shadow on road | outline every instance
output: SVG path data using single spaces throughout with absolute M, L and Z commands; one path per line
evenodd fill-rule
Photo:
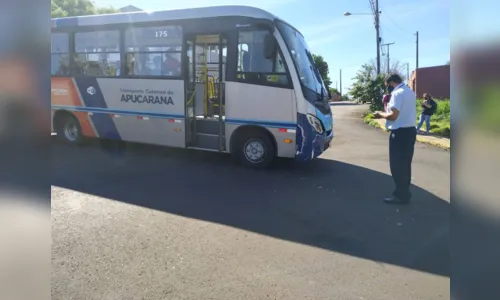
M 335 161 L 321 159 L 302 165 L 285 160 L 277 162 L 273 168 L 263 171 L 251 170 L 232 164 L 228 156 L 211 153 L 169 149 L 140 145 L 127 145 L 126 154 L 119 156 L 94 145 L 77 148 L 66 146 L 54 141 L 52 145 L 52 185 L 74 190 L 169 213 L 226 225 L 281 239 L 325 249 L 332 251 L 445 276 L 449 276 L 449 203 L 418 187 L 413 187 L 414 203 L 406 207 L 387 206 L 380 201 L 393 187 L 392 179 L 388 175 L 358 166 Z

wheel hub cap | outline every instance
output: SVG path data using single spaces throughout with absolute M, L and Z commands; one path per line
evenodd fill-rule
M 78 129 L 76 125 L 77 124 L 68 124 L 65 126 L 64 133 L 66 138 L 70 141 L 75 141 L 78 137 Z
M 248 142 L 247 142 L 244 148 L 246 158 L 250 161 L 254 162 L 255 163 L 261 162 L 264 158 L 266 152 L 265 147 L 261 141 L 253 140 Z

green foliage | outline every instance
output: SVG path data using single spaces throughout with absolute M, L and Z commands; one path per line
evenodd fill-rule
M 364 117 L 364 121 L 365 123 L 369 123 L 372 120 L 374 120 L 374 115 L 371 113 L 367 113 Z
M 328 64 L 321 55 L 317 55 L 313 54 L 313 60 L 314 58 L 315 65 L 318 69 L 321 76 L 324 82 L 326 89 L 329 90 L 330 88 L 331 83 L 332 83 L 328 75 L 329 71 L 329 67 Z
M 51 0 L 51 17 L 54 18 L 89 15 L 115 13 L 119 11 L 111 7 L 96 7 L 92 1 L 88 0 Z
M 353 79 L 354 81 L 349 93 L 355 99 L 362 102 L 370 102 L 370 111 L 372 112 L 383 109 L 383 105 L 381 100 L 384 88 L 384 84 L 385 74 L 375 75 L 373 67 L 369 64 L 364 64 Z
M 107 14 L 118 13 L 118 10 L 110 6 L 108 7 L 96 7 L 96 13 L 99 14 Z
M 374 117 L 375 116 L 371 113 L 367 113 L 364 117 L 364 123 L 365 123 L 373 127 L 379 127 L 379 124 Z
M 451 134 L 451 128 L 449 124 L 446 125 L 446 124 L 439 127 L 432 129 L 432 125 L 430 132 L 435 134 L 438 135 L 442 136 L 447 137 L 449 138 Z

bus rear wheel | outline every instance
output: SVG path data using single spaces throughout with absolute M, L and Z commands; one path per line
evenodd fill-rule
M 57 121 L 57 134 L 58 138 L 64 141 L 65 143 L 73 145 L 79 145 L 83 143 L 84 138 L 82 132 L 81 127 L 77 119 L 72 115 L 68 114 L 60 117 Z
M 248 167 L 261 169 L 267 167 L 273 160 L 275 156 L 275 147 L 270 137 L 266 134 L 259 132 L 254 132 L 245 135 L 239 139 L 237 150 L 237 156 L 240 163 L 245 166 Z

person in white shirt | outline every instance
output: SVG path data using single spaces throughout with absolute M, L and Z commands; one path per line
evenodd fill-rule
M 409 87 L 402 83 L 401 77 L 395 73 L 386 78 L 385 84 L 394 87 L 394 89 L 391 94 L 391 98 L 388 104 L 385 112 L 378 111 L 373 115 L 377 118 L 382 118 L 386 119 L 386 128 L 390 131 L 389 148 L 390 167 L 392 176 L 396 186 L 392 196 L 384 199 L 385 202 L 391 204 L 405 204 L 409 203 L 411 196 L 410 188 L 411 182 L 411 167 L 414 151 L 414 147 L 416 139 L 416 95 Z

